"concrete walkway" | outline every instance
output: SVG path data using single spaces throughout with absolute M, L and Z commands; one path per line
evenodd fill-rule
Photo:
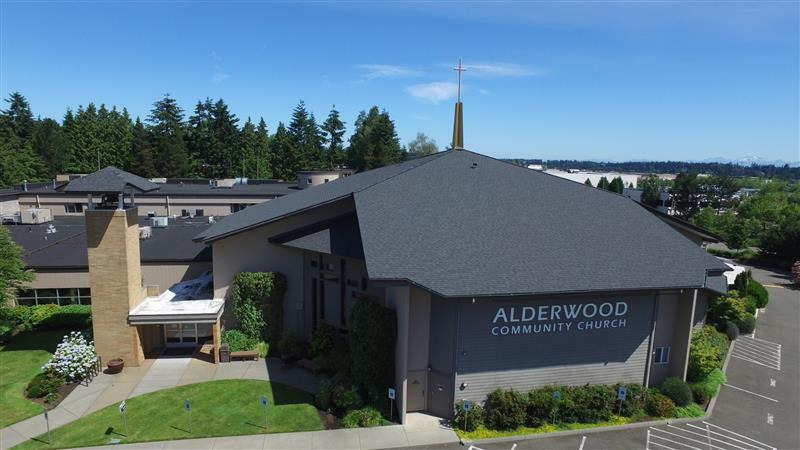
M 274 449 L 297 450 L 378 449 L 414 446 L 429 446 L 441 444 L 454 444 L 460 442 L 452 429 L 443 426 L 438 418 L 410 412 L 407 416 L 407 424 L 368 428 L 329 430 L 310 432 L 284 433 L 166 441 L 108 446 L 93 448 L 104 449 L 132 448 L 143 449 Z
M 126 399 L 158 390 L 187 384 L 224 379 L 253 379 L 279 382 L 311 392 L 317 392 L 318 379 L 305 370 L 285 365 L 277 358 L 260 359 L 256 361 L 240 361 L 215 365 L 200 359 L 187 357 L 175 358 L 165 357 L 157 359 L 147 359 L 140 367 L 127 367 L 119 374 L 110 375 L 103 372 L 87 385 L 80 385 L 74 390 L 55 408 L 49 412 L 50 425 L 52 429 L 65 425 L 83 416 Z M 46 425 L 43 415 L 40 414 L 0 430 L 0 450 L 9 448 L 33 437 L 46 433 Z

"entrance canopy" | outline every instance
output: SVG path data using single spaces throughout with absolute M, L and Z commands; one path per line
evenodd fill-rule
M 171 288 L 157 296 L 145 298 L 142 302 L 129 312 L 128 320 L 131 325 L 161 324 L 172 323 L 216 323 L 224 310 L 224 299 L 213 298 L 213 276 L 212 272 L 207 272 L 198 278 L 174 284 Z

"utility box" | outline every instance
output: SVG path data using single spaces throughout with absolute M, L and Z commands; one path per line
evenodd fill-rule
M 52 221 L 52 214 L 50 209 L 40 208 L 29 208 L 31 209 L 22 210 L 20 214 L 21 223 L 26 224 L 39 224 L 48 222 Z

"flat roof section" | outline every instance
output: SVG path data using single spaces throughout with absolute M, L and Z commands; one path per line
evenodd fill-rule
M 147 297 L 142 302 L 129 312 L 128 320 L 131 325 L 160 324 L 171 323 L 215 323 L 221 315 L 223 311 L 225 299 L 213 298 L 213 272 L 207 272 L 201 277 L 177 283 L 158 296 Z

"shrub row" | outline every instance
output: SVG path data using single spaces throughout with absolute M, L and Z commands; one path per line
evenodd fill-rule
M 20 327 L 25 330 L 50 329 L 59 329 L 82 330 L 91 327 L 91 305 L 71 305 L 59 306 L 55 304 L 46 304 L 34 306 L 6 306 L 0 307 L 0 321 L 15 327 Z
M 728 350 L 728 338 L 711 326 L 704 326 L 703 328 L 694 332 L 691 341 L 687 375 L 688 381 L 696 382 L 704 380 L 716 369 L 721 369 Z

